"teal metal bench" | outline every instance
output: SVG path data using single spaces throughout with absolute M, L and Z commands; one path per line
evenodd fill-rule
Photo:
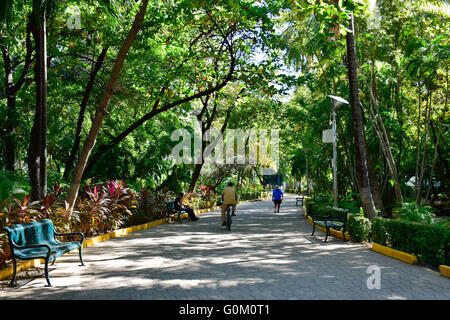
M 314 235 L 316 225 L 322 226 L 322 227 L 326 228 L 326 232 L 325 243 L 329 235 L 331 235 L 330 228 L 337 229 L 342 229 L 344 243 L 347 241 L 345 235 L 346 226 L 347 218 L 349 211 L 349 209 L 332 208 L 333 213 L 324 215 L 319 212 L 311 215 L 313 222 L 313 230 L 312 235 Z
M 47 286 L 51 286 L 48 271 L 48 265 L 50 261 L 55 261 L 56 258 L 72 250 L 79 249 L 79 256 L 82 266 L 84 266 L 82 258 L 82 245 L 84 240 L 84 236 L 81 232 L 71 233 L 59 233 L 55 232 L 53 222 L 48 219 L 17 225 L 3 228 L 8 232 L 8 236 L 14 270 L 10 286 L 16 286 L 16 278 L 17 264 L 16 259 L 24 260 L 41 259 L 45 259 L 45 274 Z M 63 242 L 56 240 L 55 236 L 72 236 L 75 235 L 82 237 L 80 241 Z

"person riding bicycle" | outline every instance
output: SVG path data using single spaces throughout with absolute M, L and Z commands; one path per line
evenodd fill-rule
M 224 227 L 226 224 L 226 218 L 225 213 L 228 207 L 228 206 L 232 206 L 232 216 L 236 216 L 235 215 L 237 200 L 237 193 L 234 187 L 232 182 L 229 182 L 227 186 L 223 191 L 222 194 L 222 210 L 221 214 L 222 224 Z

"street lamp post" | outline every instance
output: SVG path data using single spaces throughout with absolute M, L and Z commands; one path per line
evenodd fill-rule
M 336 109 L 343 104 L 350 104 L 346 100 L 340 97 L 329 95 L 332 100 L 333 107 L 332 110 L 332 121 L 333 143 L 333 158 L 332 162 L 333 168 L 333 188 L 334 206 L 338 208 L 338 198 L 337 175 L 337 143 L 336 120 Z
M 309 151 L 309 149 L 304 149 L 304 151 L 306 159 L 306 170 L 307 186 L 307 190 L 309 197 L 310 195 L 310 188 L 309 179 L 308 162 L 308 158 L 307 154 Z

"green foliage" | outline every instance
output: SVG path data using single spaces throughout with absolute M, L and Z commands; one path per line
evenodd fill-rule
M 371 229 L 371 221 L 367 218 L 360 214 L 349 214 L 347 222 L 347 231 L 350 235 L 353 240 L 358 242 L 367 241 L 369 237 Z
M 25 177 L 19 175 L 10 171 L 4 170 L 0 170 L 0 201 L 9 198 L 13 196 L 23 196 L 29 193 L 30 189 L 29 184 Z
M 390 220 L 379 217 L 372 219 L 372 241 L 379 244 L 390 247 L 394 249 L 416 255 L 420 261 L 425 262 L 437 267 L 442 264 L 446 265 L 450 265 L 450 229 L 439 225 L 428 225 L 420 223 L 397 220 Z
M 429 206 L 419 205 L 414 204 L 416 203 L 404 203 L 399 212 L 399 219 L 406 221 L 419 222 L 427 224 L 431 224 L 435 222 L 436 218 L 433 212 L 433 208 Z
M 166 210 L 165 201 L 173 201 L 176 196 L 173 192 L 163 191 L 152 192 L 147 189 L 143 188 L 136 194 L 136 204 L 132 211 L 133 214 L 128 218 L 126 225 L 131 226 L 145 223 L 159 219 L 163 218 Z

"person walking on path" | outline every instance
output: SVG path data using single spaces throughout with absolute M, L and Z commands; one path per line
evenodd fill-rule
M 237 200 L 237 194 L 236 190 L 233 186 L 232 182 L 227 183 L 229 184 L 225 188 L 222 193 L 222 203 L 223 201 L 221 214 L 222 224 L 224 227 L 226 224 L 226 220 L 225 213 L 227 208 L 231 205 L 232 207 L 232 216 L 236 216 L 235 215 Z
M 272 200 L 274 203 L 274 213 L 279 213 L 281 203 L 283 199 L 283 193 L 281 189 L 276 185 L 275 188 L 272 193 Z
M 177 198 L 175 200 L 175 209 L 179 210 L 183 210 L 187 212 L 191 220 L 191 221 L 195 221 L 199 220 L 198 216 L 197 218 L 193 209 L 187 206 L 184 206 L 182 202 L 183 194 L 184 193 L 179 193 Z

